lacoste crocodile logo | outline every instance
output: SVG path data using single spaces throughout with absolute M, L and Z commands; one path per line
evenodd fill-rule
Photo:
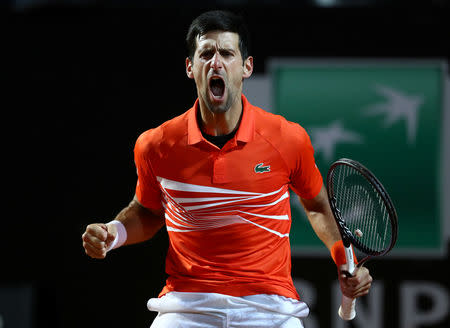
M 270 172 L 270 165 L 264 166 L 263 167 L 264 163 L 260 163 L 255 166 L 254 171 L 257 173 L 261 173 Z

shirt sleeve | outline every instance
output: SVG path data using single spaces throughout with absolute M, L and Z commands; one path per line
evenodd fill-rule
M 138 138 L 134 150 L 134 158 L 137 171 L 136 197 L 143 206 L 150 209 L 158 209 L 162 207 L 161 198 L 161 191 L 152 167 L 148 151 L 149 147 L 148 138 L 149 130 Z
M 293 151 L 297 156 L 294 169 L 291 174 L 291 187 L 296 194 L 305 199 L 311 199 L 317 196 L 322 188 L 323 182 L 322 176 L 315 162 L 314 154 L 314 150 L 309 137 L 305 130 L 300 127 L 296 144 L 297 150 Z

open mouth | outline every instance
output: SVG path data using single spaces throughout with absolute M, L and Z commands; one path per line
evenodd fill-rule
M 225 90 L 225 83 L 221 77 L 212 77 L 209 83 L 210 89 L 212 93 L 215 98 L 222 98 L 224 94 Z

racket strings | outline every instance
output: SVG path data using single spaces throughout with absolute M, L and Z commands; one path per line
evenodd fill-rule
M 336 197 L 336 207 L 340 210 L 342 218 L 357 242 L 367 250 L 373 253 L 379 253 L 389 248 L 392 238 L 392 228 L 390 222 L 389 213 L 383 199 L 372 184 L 357 170 L 347 165 L 343 165 L 335 169 L 333 177 L 334 190 Z

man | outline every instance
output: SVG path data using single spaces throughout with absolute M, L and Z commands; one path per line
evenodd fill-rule
M 169 247 L 165 269 L 169 276 L 159 298 L 149 299 L 148 308 L 159 313 L 151 327 L 302 327 L 301 318 L 308 314 L 308 306 L 300 300 L 292 282 L 289 239 L 290 222 L 289 187 L 298 194 L 314 230 L 330 251 L 338 267 L 344 264 L 340 236 L 330 210 L 322 178 L 315 164 L 310 140 L 304 129 L 296 124 L 252 106 L 242 94 L 243 80 L 251 76 L 253 69 L 253 58 L 248 55 L 246 30 L 240 18 L 228 12 L 215 11 L 202 14 L 192 22 L 187 37 L 189 55 L 186 61 L 186 74 L 196 82 L 198 99 L 190 110 L 154 129 L 148 130 L 138 138 L 135 148 L 135 161 L 138 173 L 138 180 L 134 200 L 110 222 L 89 225 L 82 237 L 86 253 L 93 258 L 104 258 L 112 248 L 148 240 L 165 224 L 169 235 Z M 368 293 L 372 280 L 366 268 L 359 268 L 351 279 L 339 273 L 342 292 L 349 297 L 358 297 Z

